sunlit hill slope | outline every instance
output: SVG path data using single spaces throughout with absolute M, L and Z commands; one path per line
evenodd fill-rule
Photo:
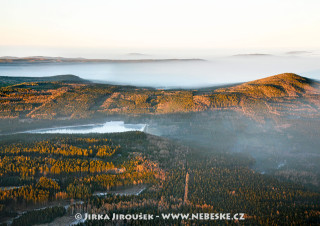
M 287 73 L 224 88 L 210 88 L 195 90 L 163 90 L 159 89 L 89 83 L 74 76 L 62 77 L 33 79 L 27 78 L 20 78 L 20 83 L 9 77 L 0 77 L 1 84 L 0 93 L 0 118 L 61 119 L 67 119 L 88 118 L 113 114 L 162 114 L 188 112 L 193 112 L 222 109 L 232 109 L 254 117 L 258 119 L 271 114 L 281 115 L 283 111 L 291 113 L 293 108 L 300 117 L 307 113 L 309 117 L 319 112 L 320 104 L 320 87 L 319 82 L 293 74 Z

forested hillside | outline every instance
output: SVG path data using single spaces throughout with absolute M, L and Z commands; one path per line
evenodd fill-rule
M 292 112 L 293 109 L 296 115 L 306 115 L 319 114 L 320 100 L 320 87 L 318 82 L 293 74 L 283 74 L 227 88 L 218 88 L 194 90 L 164 90 L 126 86 L 95 84 L 89 84 L 78 79 L 66 77 L 56 81 L 25 82 L 20 84 L 4 85 L 13 81 L 2 77 L 1 83 L 5 87 L 0 88 L 0 99 L 1 103 L 0 118 L 5 119 L 70 119 L 89 118 L 120 114 L 126 115 L 149 114 L 160 114 L 192 112 L 221 109 L 233 109 L 260 120 L 271 115 L 279 115 Z

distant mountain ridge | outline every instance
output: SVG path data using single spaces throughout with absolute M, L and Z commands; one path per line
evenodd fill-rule
M 77 58 L 52 57 L 42 56 L 20 57 L 22 58 L 16 57 L 7 56 L 5 57 L 0 57 L 0 64 L 9 63 L 109 63 L 107 62 L 114 63 L 130 63 L 157 62 L 164 62 L 191 61 L 206 61 L 203 59 L 194 58 L 186 59 L 174 59 L 176 58 L 168 59 L 88 59 L 79 57 Z
M 231 56 L 234 57 L 268 57 L 275 56 L 271 54 L 257 53 L 252 53 L 250 54 L 238 54 Z
M 142 56 L 143 57 L 150 56 L 152 55 L 140 53 L 132 52 L 133 53 L 129 53 L 126 55 L 133 56 Z

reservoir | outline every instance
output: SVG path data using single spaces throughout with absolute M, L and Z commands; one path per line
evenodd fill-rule
M 78 134 L 99 133 L 116 133 L 132 131 L 145 131 L 147 125 L 145 124 L 125 124 L 124 121 L 109 121 L 103 124 L 93 124 L 74 126 L 60 127 L 54 128 L 40 129 L 27 131 L 24 133 L 28 133 L 53 134 Z

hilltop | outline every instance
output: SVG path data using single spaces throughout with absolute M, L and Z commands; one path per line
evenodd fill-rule
M 319 83 L 313 80 L 291 73 L 285 73 L 253 81 L 245 83 L 232 87 L 217 90 L 217 92 L 236 93 L 248 96 L 249 97 L 259 98 L 263 98 L 293 96 L 301 96 L 310 94 L 319 93 Z

